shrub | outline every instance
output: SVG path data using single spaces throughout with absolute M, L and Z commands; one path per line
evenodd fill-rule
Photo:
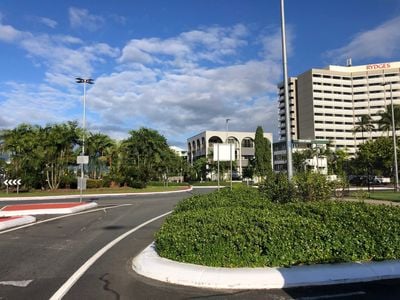
M 281 204 L 272 203 L 250 188 L 243 188 L 233 191 L 223 190 L 207 195 L 198 195 L 182 201 L 172 215 L 168 217 L 156 236 L 156 249 L 161 256 L 178 261 L 218 267 L 241 267 L 288 266 L 304 264 L 400 259 L 400 207 L 378 206 L 359 203 L 332 201 L 300 202 Z
M 259 189 L 262 194 L 268 199 L 273 202 L 278 203 L 283 203 L 292 202 L 297 200 L 296 195 L 296 190 L 294 184 L 288 180 L 287 175 L 283 173 L 276 173 L 278 174 L 273 174 L 259 185 Z
M 297 187 L 298 198 L 303 201 L 317 201 L 328 200 L 331 198 L 333 191 L 333 187 L 332 183 L 328 181 L 325 175 L 319 173 L 311 172 L 305 172 L 303 173 L 298 173 L 294 178 L 294 182 Z
M 100 179 L 90 179 L 88 178 L 86 182 L 86 186 L 88 189 L 95 188 L 99 188 L 103 187 L 103 181 Z

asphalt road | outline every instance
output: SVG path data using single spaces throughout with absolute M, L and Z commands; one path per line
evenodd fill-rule
M 110 197 L 97 200 L 100 209 L 90 212 L 67 216 L 63 218 L 41 217 L 40 219 L 49 221 L 17 230 L 0 234 L 0 299 L 50 299 L 71 276 L 102 248 L 122 235 L 128 233 L 144 222 L 170 211 L 178 201 L 192 194 L 188 192 L 183 193 L 148 196 Z M 176 286 L 147 279 L 134 273 L 131 267 L 132 258 L 153 241 L 153 236 L 160 226 L 164 218 L 161 218 L 133 232 L 117 243 L 95 261 L 65 292 L 64 299 L 226 299 L 365 299 L 400 299 L 400 280 L 348 285 L 280 290 L 238 291 L 219 291 Z M 207 190 L 199 190 L 198 192 L 207 192 Z

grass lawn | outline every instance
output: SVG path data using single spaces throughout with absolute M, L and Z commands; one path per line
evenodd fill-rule
M 400 202 L 400 192 L 388 191 L 375 191 L 370 193 L 370 199 L 383 200 L 393 201 L 396 202 Z
M 105 194 L 128 193 L 138 193 L 153 192 L 176 191 L 183 190 L 187 188 L 187 186 L 171 186 L 167 187 L 159 186 L 149 186 L 143 189 L 136 189 L 127 187 L 113 188 L 98 188 L 88 189 L 83 191 L 83 195 L 98 194 Z M 0 191 L 0 197 L 21 197 L 44 196 L 48 196 L 71 195 L 80 195 L 80 190 L 76 189 L 60 189 L 53 191 L 40 191 L 40 190 L 28 192 L 21 192 L 18 194 L 14 192 L 8 194 L 4 191 Z

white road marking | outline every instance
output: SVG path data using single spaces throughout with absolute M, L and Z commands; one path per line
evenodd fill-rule
M 5 285 L 19 287 L 26 287 L 34 280 L 24 280 L 22 281 L 0 281 L 0 285 Z
M 59 216 L 52 218 L 25 225 L 24 225 L 6 230 L 0 232 L 0 235 L 6 233 L 18 230 L 24 228 L 37 225 L 48 222 L 73 216 L 90 213 L 99 211 L 107 209 L 112 209 L 121 207 L 125 206 L 129 206 L 133 204 L 120 204 L 122 205 L 110 206 L 112 207 L 101 208 L 85 211 L 80 212 L 76 213 Z
M 122 240 L 128 236 L 136 231 L 152 222 L 157 220 L 171 213 L 172 211 L 163 214 L 149 220 L 143 223 L 123 234 L 109 243 L 101 249 L 96 253 L 88 260 L 68 279 L 56 292 L 49 300 L 55 300 L 62 299 L 66 294 L 73 286 L 84 274 L 99 258 L 114 246 Z
M 328 299 L 342 297 L 350 297 L 360 295 L 364 295 L 367 293 L 363 291 L 356 291 L 358 292 L 354 292 L 344 293 L 338 294 L 324 295 L 309 297 L 304 297 L 296 298 L 296 300 L 313 300 L 324 299 Z

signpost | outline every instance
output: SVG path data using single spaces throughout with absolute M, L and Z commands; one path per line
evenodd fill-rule
M 21 184 L 21 179 L 7 179 L 3 181 L 6 186 L 7 191 L 7 195 L 9 191 L 9 186 L 17 186 L 17 195 L 19 192 L 19 187 Z
M 217 174 L 218 178 L 218 190 L 219 188 L 219 179 L 220 175 L 219 164 L 220 161 L 230 161 L 231 165 L 230 178 L 231 176 L 231 190 L 232 188 L 232 161 L 235 156 L 235 145 L 233 144 L 228 143 L 228 144 L 215 143 L 213 146 L 213 160 L 218 162 L 218 170 Z

